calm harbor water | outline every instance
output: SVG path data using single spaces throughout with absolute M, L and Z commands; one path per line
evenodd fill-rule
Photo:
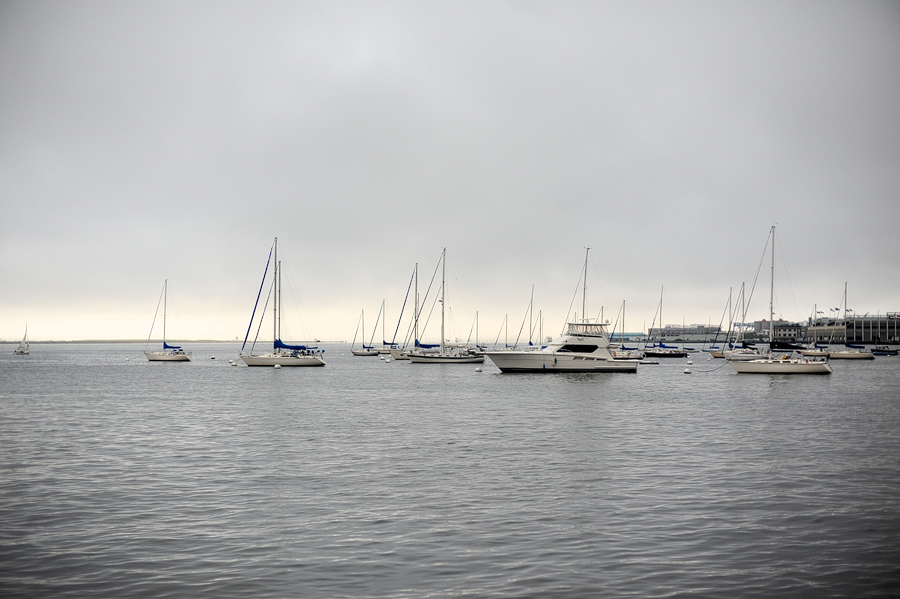
M 4 597 L 426 597 L 750 596 L 831 597 L 898 596 L 900 587 L 900 358 L 835 362 L 832 376 L 736 375 L 724 362 L 694 353 L 693 375 L 685 375 L 683 358 L 640 367 L 638 374 L 502 375 L 488 362 L 479 374 L 472 365 L 417 365 L 350 356 L 347 346 L 326 346 L 326 368 L 292 369 L 232 367 L 237 345 L 193 345 L 193 363 L 147 363 L 140 344 L 36 345 L 29 357 L 12 356 L 13 345 L 0 346 L 0 594 Z

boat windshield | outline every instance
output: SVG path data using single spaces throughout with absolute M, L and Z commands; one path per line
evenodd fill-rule
M 588 336 L 604 336 L 606 324 L 596 323 L 568 323 L 567 335 Z

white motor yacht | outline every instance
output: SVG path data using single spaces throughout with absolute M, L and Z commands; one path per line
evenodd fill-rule
M 502 372 L 637 372 L 638 360 L 616 359 L 610 350 L 606 324 L 587 322 L 569 323 L 566 333 L 554 340 L 545 347 L 537 350 L 512 350 L 490 351 L 485 353 Z

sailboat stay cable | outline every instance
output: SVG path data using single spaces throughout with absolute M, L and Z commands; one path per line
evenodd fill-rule
M 517 347 L 523 331 L 526 320 L 531 316 L 533 308 L 533 300 L 534 284 L 532 287 L 532 292 L 530 300 L 524 314 L 522 323 L 520 329 L 513 347 Z M 530 324 L 529 329 L 530 336 L 529 341 L 529 345 L 531 345 L 531 336 L 533 332 Z
M 400 326 L 411 289 L 412 289 L 413 279 L 415 275 L 415 269 L 411 276 L 410 280 L 406 294 L 401 310 L 397 325 L 390 345 L 393 349 L 396 344 L 397 335 L 399 331 Z
M 255 315 L 258 304 L 267 274 L 269 265 L 271 261 L 274 244 L 267 258 L 267 263 L 258 293 L 258 294 L 251 317 L 250 323 L 248 325 L 248 329 L 241 350 L 242 353 L 246 345 Z
M 270 289 L 267 295 L 267 298 L 263 308 L 262 315 L 260 319 L 258 324 L 258 328 L 252 344 L 251 345 L 250 353 L 252 354 L 259 336 L 264 319 L 264 314 L 267 309 L 268 303 L 272 298 L 274 294 L 275 286 L 274 279 L 270 286 Z
M 504 327 L 506 323 L 506 316 L 505 316 L 497 335 L 496 339 L 492 347 L 495 349 L 499 342 L 499 337 L 502 332 Z
M 560 334 L 564 334 L 567 328 L 569 320 L 569 315 L 572 311 L 572 308 L 577 297 L 579 291 L 582 285 L 582 279 L 586 273 L 586 268 L 584 265 L 581 270 L 571 302 L 566 314 L 566 318 L 563 324 L 563 328 Z M 585 283 L 585 290 L 586 288 L 586 281 Z
M 377 330 L 377 326 L 380 320 L 384 306 L 384 302 L 379 311 L 372 333 L 370 340 L 370 346 L 366 349 L 374 349 L 374 336 Z M 363 341 L 364 344 L 364 338 Z M 365 345 L 364 348 L 365 350 Z
M 746 315 L 750 305 L 758 278 L 761 271 L 761 267 L 764 262 L 769 245 L 769 239 L 771 236 L 771 232 L 767 237 L 763 252 L 761 256 L 757 271 L 750 289 L 750 293 L 748 297 L 742 313 L 741 319 L 742 329 L 744 324 L 746 321 Z
M 286 268 L 288 273 L 290 293 L 293 300 L 295 309 L 297 313 L 297 319 L 301 328 L 301 337 L 292 337 L 285 325 L 285 332 L 282 336 L 289 339 L 300 339 L 305 338 L 315 341 L 316 337 L 312 327 L 312 323 L 306 310 L 298 291 L 298 287 L 289 266 L 283 266 L 282 261 L 279 264 L 279 272 Z M 281 305 L 279 305 L 279 314 L 283 312 Z M 284 254 L 283 248 L 281 253 Z
M 165 282 L 159 298 L 158 303 L 154 317 L 151 327 L 150 333 L 149 333 L 147 342 L 145 345 L 145 352 L 149 345 L 153 330 L 155 325 L 155 321 L 158 315 L 159 306 L 162 302 L 163 298 L 163 294 L 165 293 L 166 284 Z
M 422 299 L 422 305 L 417 316 L 416 321 L 417 323 L 421 321 L 421 315 L 424 310 L 426 300 L 430 292 L 436 277 L 438 270 L 443 262 L 444 255 L 442 250 L 441 258 L 440 256 L 431 280 L 425 294 Z M 433 302 L 427 318 L 425 324 L 419 332 L 420 336 L 427 327 L 434 310 L 438 297 L 436 296 Z M 416 339 L 414 344 L 419 345 L 419 339 Z
M 363 312 L 361 312 L 360 320 L 358 320 L 357 327 L 356 327 L 352 343 L 351 344 L 351 351 L 354 346 L 355 346 L 355 342 L 357 335 L 359 332 L 361 320 L 363 316 Z

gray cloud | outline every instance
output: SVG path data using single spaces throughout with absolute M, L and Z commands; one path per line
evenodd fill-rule
M 413 263 L 432 269 L 442 246 L 469 313 L 478 310 L 486 331 L 523 310 L 532 288 L 556 330 L 565 316 L 587 244 L 594 247 L 591 305 L 614 311 L 625 298 L 633 328 L 652 318 L 661 285 L 666 285 L 667 322 L 718 320 L 729 288 L 753 277 L 771 224 L 777 223 L 790 271 L 779 268 L 779 305 L 785 318 L 803 318 L 815 304 L 838 301 L 847 280 L 859 311 L 900 310 L 896 225 L 900 211 L 900 10 L 896 3 L 544 3 L 131 3 L 81 2 L 54 4 L 7 2 L 0 5 L 0 302 L 0 338 L 15 338 L 27 319 L 35 338 L 138 337 L 145 335 L 162 279 L 167 277 L 180 309 L 181 330 L 189 337 L 230 337 L 243 332 L 271 239 L 278 234 L 318 337 L 349 338 L 361 307 L 373 311 L 385 297 L 395 319 Z

